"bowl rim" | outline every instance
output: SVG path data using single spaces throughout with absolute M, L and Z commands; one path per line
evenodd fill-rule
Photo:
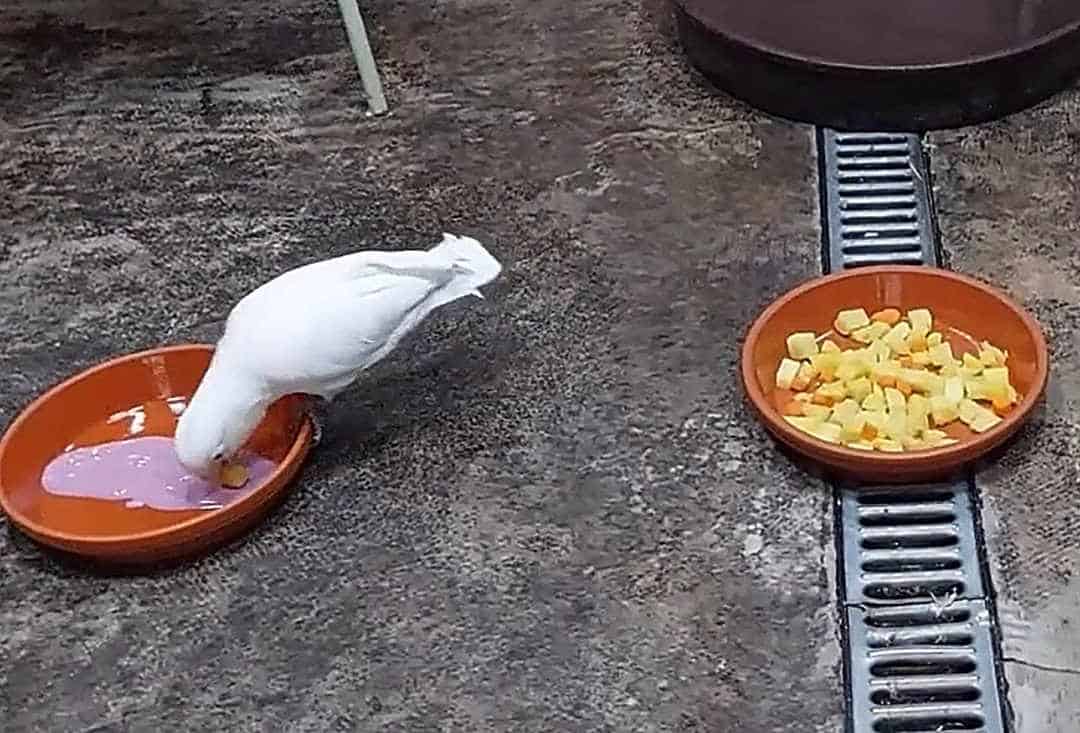
M 207 511 L 176 524 L 141 532 L 108 536 L 74 534 L 57 530 L 29 519 L 12 506 L 3 487 L 3 477 L 0 473 L 0 507 L 14 524 L 34 535 L 53 538 L 63 543 L 99 547 L 160 540 L 173 534 L 186 532 L 201 524 L 214 524 L 221 521 L 229 514 L 248 515 L 248 506 L 260 504 L 264 490 L 286 473 L 303 457 L 312 436 L 311 420 L 304 420 L 289 450 L 260 488 L 250 493 L 235 503 L 215 510 Z M 46 403 L 68 388 L 86 379 L 124 363 L 150 357 L 190 351 L 214 351 L 214 345 L 203 343 L 183 343 L 143 350 L 110 358 L 73 375 L 49 388 L 28 404 L 11 423 L 0 440 L 0 464 L 12 438 L 26 422 Z
M 1044 334 L 1036 319 L 1007 294 L 995 287 L 973 277 L 937 267 L 920 265 L 876 265 L 856 268 L 813 278 L 780 295 L 761 312 L 748 329 L 742 348 L 741 361 L 741 376 L 744 388 L 760 418 L 790 446 L 808 445 L 818 452 L 881 469 L 906 466 L 929 459 L 961 459 L 990 450 L 1011 434 L 1029 415 L 1043 395 L 1049 378 L 1049 354 Z M 1031 388 L 1020 403 L 998 425 L 972 438 L 947 446 L 910 452 L 898 453 L 862 451 L 831 443 L 797 430 L 779 417 L 758 381 L 752 348 L 758 341 L 765 327 L 778 311 L 792 300 L 810 291 L 835 282 L 886 274 L 902 275 L 919 274 L 937 277 L 978 290 L 1000 302 L 1013 312 L 1024 325 L 1034 341 L 1036 356 L 1035 377 Z

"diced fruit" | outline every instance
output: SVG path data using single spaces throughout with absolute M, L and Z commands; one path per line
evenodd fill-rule
M 983 366 L 982 362 L 977 357 L 970 353 L 964 353 L 962 357 L 962 366 L 967 369 L 971 370 L 973 376 L 981 373 Z
M 796 400 L 792 399 L 783 406 L 782 414 L 788 416 L 804 416 L 803 404 Z
M 906 410 L 906 399 L 900 391 L 894 388 L 885 388 L 884 392 L 886 407 L 889 412 L 902 412 Z
M 885 452 L 903 452 L 903 445 L 898 441 L 887 438 L 878 438 L 873 443 L 875 449 Z
M 841 352 L 841 348 L 833 341 L 829 339 L 822 340 L 820 347 L 820 352 L 825 353 L 837 353 Z
M 929 349 L 927 334 L 925 331 L 914 329 L 908 343 L 912 353 L 920 353 L 925 352 Z
M 862 328 L 858 329 L 851 334 L 851 338 L 863 344 L 869 344 L 881 338 L 889 332 L 890 328 L 889 324 L 883 322 L 875 321 L 869 325 Z
M 931 311 L 927 309 L 914 309 L 907 312 L 907 318 L 913 330 L 917 332 L 929 333 L 932 329 L 933 319 Z
M 876 312 L 870 316 L 871 321 L 884 323 L 890 327 L 898 323 L 902 317 L 900 311 L 895 308 L 886 308 Z
M 862 401 L 861 405 L 862 409 L 872 411 L 879 411 L 884 410 L 886 405 L 883 393 L 879 392 L 872 392 Z
M 919 367 L 925 367 L 930 365 L 930 357 L 928 351 L 919 351 L 921 352 L 916 352 L 911 355 L 912 365 Z
M 854 416 L 842 423 L 842 440 L 846 443 L 858 441 L 863 438 L 863 432 L 866 425 L 865 419 L 858 412 Z
M 1000 423 L 1002 419 L 990 410 L 969 399 L 964 399 L 959 406 L 959 419 L 973 431 L 977 433 L 982 433 Z
M 910 345 L 908 340 L 911 334 L 912 328 L 905 322 L 901 322 L 894 325 L 882 339 L 895 354 L 906 354 L 910 353 Z
M 834 406 L 830 420 L 841 425 L 851 420 L 860 414 L 860 406 L 854 399 L 846 399 Z
M 867 347 L 867 352 L 871 359 L 871 364 L 877 364 L 885 362 L 889 360 L 891 356 L 891 351 L 888 345 L 883 340 L 876 340 Z
M 1000 349 L 985 341 L 980 344 L 979 359 L 984 366 L 1005 366 L 1007 359 L 1007 352 Z
M 802 360 L 807 359 L 818 353 L 819 347 L 816 339 L 816 335 L 812 332 L 799 332 L 791 334 L 787 338 L 787 346 L 789 357 L 795 360 Z
M 948 402 L 955 405 L 959 403 L 964 397 L 965 392 L 964 387 L 964 380 L 960 377 L 947 377 L 944 381 L 944 388 L 943 395 Z
M 917 394 L 913 394 L 909 399 L 907 405 L 907 430 L 910 435 L 917 436 L 929 428 L 929 417 L 930 409 L 929 400 L 921 395 Z
M 822 422 L 827 421 L 831 416 L 832 412 L 832 408 L 823 405 L 813 404 L 802 404 L 802 414 Z
M 816 425 L 810 432 L 813 436 L 830 443 L 841 443 L 842 430 L 841 426 L 835 424 L 830 422 L 824 422 Z
M 872 442 L 862 441 L 857 441 L 848 444 L 847 447 L 853 448 L 859 450 L 872 451 L 876 448 Z
M 809 362 L 803 362 L 800 366 L 798 374 L 792 383 L 792 388 L 799 391 L 806 390 L 814 379 L 818 374 L 818 370 Z
M 954 359 L 951 346 L 947 341 L 929 349 L 929 353 L 931 364 L 939 367 L 953 363 Z
M 868 377 L 861 377 L 847 383 L 846 388 L 848 396 L 861 403 L 872 393 L 872 384 Z
M 931 416 L 935 425 L 942 426 L 949 424 L 959 418 L 959 402 L 950 400 L 944 395 L 938 395 L 930 398 L 930 402 Z
M 834 327 L 838 333 L 846 336 L 850 335 L 856 330 L 868 325 L 870 320 L 865 310 L 861 308 L 845 310 L 838 313 L 834 323 Z
M 943 335 L 939 332 L 931 332 L 927 337 L 927 343 L 930 348 L 940 345 L 943 341 Z
M 220 474 L 220 481 L 221 485 L 228 488 L 237 489 L 243 487 L 249 479 L 249 472 L 245 465 L 241 463 L 233 463 L 223 467 Z
M 790 359 L 784 358 L 781 362 L 776 375 L 776 384 L 779 389 L 791 389 L 792 385 L 798 374 L 801 365 L 800 362 Z

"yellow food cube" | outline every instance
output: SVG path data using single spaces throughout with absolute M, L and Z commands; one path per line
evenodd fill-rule
M 907 312 L 907 319 L 910 323 L 913 330 L 928 333 L 931 331 L 933 322 L 932 314 L 929 309 L 921 308 L 919 309 L 912 309 Z
M 945 446 L 954 444 L 958 442 L 950 437 L 943 431 L 932 429 L 924 432 L 922 437 L 927 446 L 932 448 Z
M 890 359 L 891 355 L 891 350 L 888 345 L 884 341 L 879 339 L 871 343 L 867 348 L 867 352 L 870 358 L 869 360 L 871 364 L 882 363 Z
M 827 421 L 831 416 L 832 412 L 832 408 L 823 405 L 811 404 L 805 404 L 803 407 L 803 412 L 805 416 L 812 418 L 820 422 Z
M 964 398 L 965 394 L 964 378 L 957 376 L 945 377 L 943 395 L 949 404 L 957 405 Z
M 840 365 L 836 368 L 836 379 L 843 381 L 851 381 L 870 372 L 872 363 L 866 351 L 862 349 L 852 350 L 842 352 Z
M 856 330 L 869 325 L 870 321 L 869 316 L 863 308 L 853 309 L 840 311 L 837 315 L 833 325 L 836 331 L 841 334 L 846 336 L 850 335 Z
M 872 393 L 872 384 L 868 377 L 861 377 L 846 383 L 846 390 L 849 397 L 861 403 Z
M 928 334 L 927 339 L 928 347 L 932 347 L 940 345 L 944 341 L 943 335 L 939 332 L 932 332 Z
M 858 441 L 862 438 L 863 431 L 867 421 L 858 413 L 850 419 L 844 422 L 841 427 L 842 429 L 841 437 L 844 442 L 848 443 Z
M 891 387 L 884 388 L 884 394 L 887 410 L 890 412 L 906 412 L 906 399 L 900 391 Z
M 901 441 L 904 437 L 908 435 L 907 422 L 907 418 L 905 413 L 901 411 L 887 413 L 883 429 L 886 436 L 894 440 Z
M 909 436 L 905 436 L 900 442 L 905 450 L 912 451 L 925 449 L 927 446 L 923 440 L 917 437 Z
M 900 355 L 905 355 L 910 353 L 910 344 L 908 340 L 910 338 L 912 329 L 908 323 L 902 321 L 891 328 L 887 334 L 882 339 L 889 347 L 893 353 Z
M 983 366 L 982 362 L 975 356 L 969 352 L 965 352 L 962 357 L 962 365 L 965 369 L 970 370 L 973 376 L 981 373 Z
M 842 401 L 834 406 L 831 421 L 842 424 L 856 416 L 860 413 L 860 408 L 859 403 L 854 400 L 849 398 Z
M 864 327 L 856 330 L 851 334 L 851 338 L 863 344 L 869 344 L 881 338 L 890 331 L 890 325 L 879 321 L 875 321 Z
M 937 395 L 930 398 L 930 408 L 931 416 L 935 425 L 940 426 L 946 425 L 958 419 L 959 415 L 959 401 L 953 401 L 944 395 Z
M 914 436 L 918 436 L 924 431 L 929 429 L 929 424 L 930 404 L 927 398 L 919 394 L 913 394 L 908 398 L 907 405 L 907 430 L 910 435 Z
M 816 339 L 816 335 L 812 332 L 799 332 L 791 334 L 787 338 L 787 348 L 790 358 L 797 360 L 802 360 L 807 359 L 819 352 L 819 348 Z
M 878 438 L 873 441 L 874 448 L 884 452 L 903 452 L 903 444 L 893 439 L 885 438 Z
M 951 346 L 947 341 L 929 349 L 931 364 L 941 367 L 954 362 L 954 358 Z
M 809 433 L 816 427 L 822 423 L 822 421 L 812 417 L 789 416 L 785 415 L 783 419 L 794 427 L 805 432 Z
M 776 376 L 776 384 L 779 389 L 791 389 L 792 385 L 798 374 L 801 364 L 800 362 L 787 358 L 783 358 L 780 364 Z
M 886 406 L 885 400 L 883 392 L 879 389 L 871 392 L 862 402 L 861 405 L 862 409 L 872 411 L 883 411 Z
M 841 348 L 833 341 L 829 339 L 826 339 L 821 342 L 820 349 L 820 353 L 837 353 L 841 352 Z
M 841 362 L 841 352 L 837 351 L 823 351 L 810 357 L 810 362 L 820 373 L 831 372 L 835 373 Z
M 969 399 L 964 399 L 959 406 L 959 419 L 973 431 L 977 433 L 984 432 L 1003 421 L 992 410 L 988 409 Z
M 817 390 L 815 394 L 828 401 L 837 403 L 843 401 L 846 397 L 846 389 L 843 383 L 839 382 L 832 382 L 821 385 Z
M 911 354 L 912 361 L 915 366 L 924 367 L 930 366 L 931 360 L 928 351 L 921 351 L 919 352 L 915 352 Z
M 792 384 L 792 388 L 799 391 L 807 390 L 813 380 L 818 374 L 818 370 L 809 362 L 802 362 L 798 373 Z
M 883 409 L 879 410 L 863 410 L 860 414 L 866 425 L 872 426 L 876 431 L 880 432 L 884 431 L 887 418 L 886 412 Z
M 911 369 L 901 369 L 899 372 L 899 378 L 910 385 L 917 391 L 927 394 L 940 393 L 943 389 L 943 379 L 937 375 L 925 370 Z
M 873 443 L 866 441 L 857 441 L 848 444 L 848 447 L 853 448 L 858 450 L 873 451 L 874 447 Z
M 816 425 L 810 432 L 811 435 L 829 443 L 841 443 L 842 430 L 841 426 L 835 424 L 830 422 L 824 422 Z
M 985 366 L 1005 366 L 1007 359 L 1007 353 L 984 340 L 980 345 L 979 361 Z

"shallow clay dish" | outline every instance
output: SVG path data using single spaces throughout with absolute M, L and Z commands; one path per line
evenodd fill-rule
M 1045 391 L 1048 374 L 1048 350 L 1038 322 L 1005 295 L 980 281 L 944 270 L 918 266 L 883 266 L 862 268 L 816 279 L 797 287 L 771 304 L 752 324 L 743 347 L 741 368 L 744 387 L 752 404 L 769 431 L 785 445 L 823 465 L 841 477 L 872 482 L 898 483 L 946 477 L 997 447 L 1014 434 L 1031 413 Z M 831 444 L 796 429 L 783 420 L 778 402 L 785 397 L 775 387 L 775 372 L 786 351 L 786 337 L 796 331 L 813 331 L 819 335 L 831 331 L 834 316 L 840 310 L 861 307 L 870 312 L 891 306 L 903 311 L 921 307 L 930 308 L 935 318 L 935 329 L 954 333 L 950 340 L 986 340 L 1008 351 L 1011 380 L 1021 396 L 1021 400 L 998 426 L 978 435 L 961 428 L 958 444 L 916 452 L 890 453 L 862 451 Z
M 273 405 L 246 447 L 277 464 L 263 484 L 245 497 L 220 509 L 189 511 L 161 511 L 149 508 L 128 508 L 123 502 L 65 497 L 47 493 L 40 484 L 44 466 L 73 443 L 82 445 L 127 437 L 127 425 L 106 426 L 109 415 L 144 404 L 191 396 L 209 363 L 213 348 L 205 345 L 184 345 L 157 349 L 116 358 L 88 370 L 47 391 L 18 416 L 0 442 L 0 506 L 15 525 L 45 545 L 101 561 L 138 565 L 189 557 L 219 545 L 245 532 L 267 513 L 295 475 L 310 448 L 312 432 L 299 397 L 288 397 Z M 141 435 L 173 435 L 176 418 L 168 409 L 149 411 Z

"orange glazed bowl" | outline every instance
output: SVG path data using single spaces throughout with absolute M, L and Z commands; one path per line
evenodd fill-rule
M 74 446 L 91 445 L 127 438 L 129 428 L 125 423 L 112 421 L 109 416 L 139 406 L 191 398 L 209 364 L 213 348 L 205 345 L 179 345 L 114 358 L 69 379 L 42 394 L 15 419 L 0 442 L 0 506 L 13 524 L 42 544 L 97 561 L 137 566 L 184 558 L 205 552 L 246 532 L 273 507 L 299 469 L 311 445 L 312 429 L 300 397 L 287 397 L 274 404 L 244 448 L 274 463 L 271 472 L 249 494 L 218 509 L 163 511 L 146 507 L 132 508 L 119 501 L 62 496 L 47 492 L 42 484 L 42 472 L 53 459 Z M 177 416 L 168 409 L 146 410 L 138 435 L 173 437 Z
M 751 326 L 742 349 L 741 376 L 748 398 L 769 432 L 787 447 L 825 467 L 840 478 L 875 483 L 901 483 L 946 478 L 1001 445 L 1018 430 L 1044 395 L 1048 378 L 1048 350 L 1041 329 L 1033 317 L 1000 291 L 975 279 L 944 270 L 919 266 L 883 266 L 861 268 L 815 279 L 793 289 L 769 305 Z M 892 307 L 904 311 L 927 307 L 934 314 L 935 330 L 955 334 L 973 345 L 985 340 L 1008 352 L 1010 379 L 1021 398 L 996 426 L 977 434 L 955 423 L 947 432 L 959 442 L 947 446 L 900 453 L 861 450 L 830 443 L 795 428 L 785 420 L 781 410 L 792 393 L 776 388 L 776 370 L 787 353 L 786 338 L 794 332 L 812 331 L 820 336 L 832 332 L 834 318 L 839 311 L 863 307 L 868 313 Z

